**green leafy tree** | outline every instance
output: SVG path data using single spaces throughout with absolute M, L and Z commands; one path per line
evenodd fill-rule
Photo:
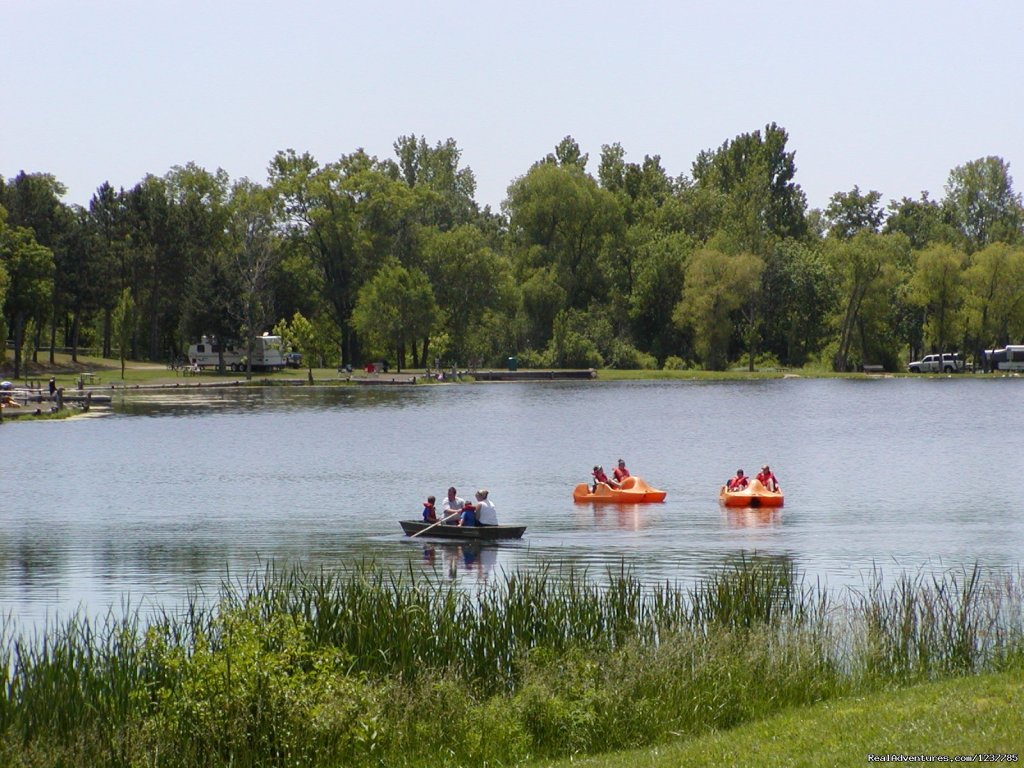
M 237 307 L 240 333 L 246 344 L 246 376 L 251 379 L 252 363 L 256 336 L 263 332 L 273 316 L 272 277 L 281 257 L 281 251 L 276 240 L 272 201 L 267 190 L 246 180 L 236 184 L 232 190 L 231 213 L 228 222 L 228 254 L 234 273 L 234 281 L 238 288 L 238 303 L 228 305 Z
M 789 237 L 800 238 L 806 236 L 806 196 L 794 180 L 796 171 L 795 153 L 785 151 L 789 136 L 784 129 L 771 122 L 764 130 L 740 135 L 722 145 L 717 151 L 702 151 L 693 164 L 692 175 L 696 186 L 719 192 L 725 199 L 722 221 L 722 245 L 731 252 L 747 251 L 759 255 L 767 253 L 771 239 Z
M 0 261 L 0 309 L 5 308 L 6 295 L 10 282 L 6 269 L 2 261 Z M 0 346 L 0 362 L 4 362 L 6 358 L 8 331 L 4 313 L 0 311 L 0 338 L 3 342 Z M 4 211 L 0 207 L 0 242 L 2 242 L 4 225 L 3 222 L 3 215 Z
M 590 156 L 582 151 L 577 141 L 571 136 L 566 136 L 557 145 L 554 152 L 547 155 L 543 162 L 549 164 L 575 169 L 581 172 L 585 172 Z
M 965 298 L 964 273 L 965 255 L 948 245 L 939 244 L 931 246 L 918 254 L 913 275 L 910 284 L 912 301 L 925 312 L 924 330 L 926 343 L 931 343 L 937 352 L 946 352 L 951 343 L 956 343 L 963 338 L 963 319 L 962 309 Z
M 111 185 L 105 182 L 96 191 L 89 202 L 88 213 L 90 234 L 95 240 L 96 255 L 95 276 L 88 281 L 100 316 L 98 323 L 102 355 L 109 358 L 112 354 L 112 315 L 121 291 L 132 284 L 130 268 L 132 249 L 131 225 L 125 190 L 115 191 Z M 174 348 L 170 351 L 173 356 L 182 350 Z
M 415 341 L 431 332 L 437 321 L 438 312 L 434 296 L 427 276 L 419 270 L 408 270 L 394 259 L 390 259 L 381 268 L 360 290 L 352 320 L 357 331 L 380 349 L 393 351 L 396 356 L 396 366 L 400 372 L 405 365 L 405 356 L 408 349 L 415 349 Z
M 627 224 L 631 225 L 641 222 L 654 215 L 672 195 L 674 185 L 661 165 L 660 156 L 645 156 L 641 164 L 626 162 L 625 152 L 619 142 L 612 145 L 603 145 L 598 173 L 601 187 L 617 195 L 623 207 Z
M 1018 243 L 1024 236 L 1024 212 L 1020 194 L 1013 191 L 1013 180 L 1009 173 L 1009 164 L 999 157 L 987 156 L 967 163 L 952 170 L 946 184 L 943 206 L 950 220 L 963 237 L 969 253 L 995 242 Z
M 299 155 L 291 149 L 276 155 L 270 166 L 270 177 L 285 228 L 295 243 L 306 251 L 320 273 L 325 298 L 342 333 L 342 362 L 352 362 L 354 340 L 351 334 L 350 318 L 359 284 L 356 277 L 360 273 L 364 234 L 359 231 L 355 198 L 343 187 L 344 175 L 339 165 L 330 165 L 322 168 L 309 153 Z
M 858 341 L 862 364 L 883 346 L 878 338 L 882 328 L 891 325 L 887 314 L 896 305 L 896 288 L 900 281 L 902 271 L 907 269 L 910 252 L 908 239 L 900 235 L 882 235 L 863 230 L 848 240 L 832 238 L 826 243 L 825 255 L 833 273 L 838 297 L 836 319 L 838 334 L 836 351 L 833 356 L 833 368 L 837 371 L 849 371 L 854 343 Z
M 5 183 L 0 180 L 0 204 L 8 210 L 10 226 L 26 228 L 31 231 L 36 242 L 51 251 L 54 261 L 53 288 L 47 314 L 37 318 L 40 329 L 49 327 L 49 362 L 53 363 L 58 330 L 64 328 L 63 316 L 76 291 L 81 290 L 82 269 L 65 245 L 74 223 L 74 213 L 60 201 L 67 190 L 53 175 L 42 173 L 27 173 L 23 171 Z
M 181 332 L 184 337 L 197 340 L 204 336 L 212 337 L 219 347 L 218 371 L 225 373 L 224 349 L 227 342 L 237 340 L 238 330 L 236 318 L 244 314 L 239 305 L 239 290 L 236 271 L 225 253 L 221 252 L 212 254 L 197 265 L 183 291 L 182 300 Z
M 454 139 L 450 138 L 431 147 L 423 136 L 408 135 L 399 137 L 393 145 L 397 157 L 402 180 L 411 188 L 422 192 L 416 203 L 422 222 L 444 231 L 472 222 L 478 213 L 474 198 L 476 191 L 476 180 L 472 169 L 460 166 L 461 152 Z
M 508 325 L 517 305 L 519 294 L 514 283 L 509 262 L 489 246 L 483 233 L 474 225 L 464 225 L 448 232 L 433 231 L 425 237 L 423 246 L 424 264 L 438 302 L 444 328 L 448 334 L 448 354 L 456 361 L 468 361 L 473 358 L 490 358 L 490 343 L 481 344 L 490 334 L 482 332 L 481 326 L 490 327 L 496 320 L 485 315 L 489 311 Z M 512 345 L 503 350 L 507 354 L 515 349 Z
M 681 297 L 687 259 L 694 249 L 693 241 L 688 235 L 681 233 L 659 233 L 638 226 L 630 229 L 627 239 L 636 252 L 632 260 L 632 289 L 628 295 L 628 313 L 632 339 L 644 339 L 644 347 L 661 360 L 678 352 L 684 343 L 685 336 L 682 331 L 672 320 L 675 307 Z
M 552 335 L 555 318 L 566 305 L 566 291 L 559 283 L 553 265 L 530 270 L 527 277 L 521 284 L 521 315 L 520 322 L 523 347 L 536 350 L 545 348 Z
M 830 236 L 847 240 L 860 231 L 878 232 L 884 219 L 884 211 L 879 204 L 882 194 L 874 190 L 865 194 L 861 193 L 857 185 L 848 193 L 834 193 L 825 211 L 825 221 Z
M 281 336 L 286 349 L 295 350 L 302 354 L 307 366 L 309 382 L 313 381 L 312 370 L 315 364 L 323 368 L 328 360 L 337 359 L 331 352 L 338 349 L 337 326 L 323 317 L 308 319 L 297 311 L 290 322 L 282 319 L 274 328 L 274 333 Z
M 277 154 L 270 167 L 271 181 L 285 228 L 294 243 L 305 249 L 321 273 L 323 290 L 341 332 L 343 361 L 350 364 L 357 355 L 358 347 L 352 315 L 360 288 L 388 258 L 396 257 L 403 263 L 410 264 L 418 260 L 417 233 L 422 212 L 417 204 L 422 198 L 402 180 L 399 165 L 390 161 L 381 162 L 360 150 L 322 168 L 308 153 L 301 156 L 290 150 Z
M 603 301 L 607 296 L 608 276 L 602 273 L 598 258 L 609 240 L 620 236 L 624 223 L 619 203 L 612 193 L 602 189 L 575 164 L 561 165 L 543 163 L 536 165 L 524 176 L 511 185 L 505 207 L 510 219 L 510 235 L 517 252 L 517 276 L 522 283 L 528 282 L 535 270 L 550 268 L 558 284 L 565 294 L 567 307 L 585 310 L 594 300 Z M 535 325 L 538 318 L 531 318 L 531 323 Z
M 696 353 L 708 370 L 723 370 L 728 362 L 729 343 L 734 331 L 733 314 L 754 301 L 760 288 L 761 273 L 764 267 L 763 260 L 751 254 L 730 255 L 710 249 L 702 249 L 691 256 L 686 268 L 682 298 L 675 308 L 673 319 L 677 326 L 690 328 L 693 332 Z M 748 343 L 752 349 L 753 329 L 748 327 Z
M 947 221 L 940 203 L 929 199 L 927 192 L 923 192 L 919 201 L 906 197 L 898 201 L 889 201 L 888 214 L 882 231 L 886 234 L 901 234 L 907 237 L 913 250 L 920 250 L 933 243 L 941 242 L 952 243 L 958 241 L 958 233 Z
M 762 280 L 762 293 L 764 350 L 786 365 L 801 366 L 821 352 L 829 337 L 828 317 L 837 301 L 830 268 L 819 246 L 792 239 L 785 239 L 778 243 L 765 260 L 765 270 Z
M 966 308 L 968 335 L 973 340 L 977 359 L 983 359 L 983 350 L 987 344 L 995 347 L 1007 344 L 1024 337 L 1024 292 L 1019 287 L 1024 284 L 1024 247 L 998 243 L 994 243 L 975 253 L 964 275 L 964 283 L 967 289 Z
M 6 324 L 12 331 L 15 349 L 14 377 L 21 376 L 23 358 L 22 354 L 27 323 L 32 320 L 39 322 L 49 314 L 53 290 L 54 261 L 52 252 L 37 242 L 31 230 L 23 227 L 7 226 L 4 219 L 0 217 L 0 265 L 6 273 L 8 283 L 3 308 Z
M 124 288 L 113 314 L 113 327 L 118 346 L 122 381 L 125 376 L 125 368 L 127 355 L 135 325 L 135 304 L 130 289 Z
M 595 337 L 600 338 L 602 334 L 592 328 L 592 318 L 579 310 L 570 309 L 559 312 L 554 321 L 552 338 L 549 346 L 548 357 L 554 366 L 575 368 L 586 367 L 604 367 L 605 361 Z

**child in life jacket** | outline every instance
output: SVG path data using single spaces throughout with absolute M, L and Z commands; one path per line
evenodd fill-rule
M 422 516 L 424 522 L 432 523 L 437 522 L 435 503 L 435 496 L 428 496 L 427 501 L 423 503 L 423 509 Z

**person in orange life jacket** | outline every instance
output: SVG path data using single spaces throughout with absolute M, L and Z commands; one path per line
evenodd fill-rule
M 423 503 L 423 511 L 422 516 L 424 522 L 433 523 L 437 522 L 437 519 L 435 504 L 436 498 L 432 495 L 427 497 L 427 501 Z
M 625 465 L 624 459 L 620 458 L 618 461 L 617 466 L 613 471 L 613 477 L 619 484 L 631 475 Z
M 775 492 L 779 491 L 779 483 L 768 465 L 764 465 L 757 476 L 757 480 L 766 488 L 770 491 Z
M 749 481 L 742 469 L 738 469 L 734 477 L 727 481 L 727 489 L 731 491 L 744 489 L 748 487 Z

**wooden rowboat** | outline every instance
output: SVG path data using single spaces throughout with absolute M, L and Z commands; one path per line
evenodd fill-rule
M 784 502 L 784 497 L 781 491 L 770 491 L 754 477 L 750 482 L 747 488 L 737 491 L 729 491 L 725 485 L 721 487 L 719 498 L 721 503 L 729 507 L 782 507 Z
M 505 539 L 520 539 L 526 530 L 526 526 L 499 525 L 495 526 L 461 526 L 445 524 L 435 525 L 429 530 L 421 535 L 425 538 L 440 538 L 458 540 L 485 541 Z M 424 531 L 433 524 L 417 520 L 400 520 L 400 524 L 407 537 Z
M 604 483 L 596 483 L 596 489 L 592 490 L 590 485 L 581 482 L 574 488 L 573 497 L 576 502 L 647 503 L 664 502 L 667 492 L 648 485 L 641 477 L 631 476 L 624 479 L 619 488 L 613 488 Z

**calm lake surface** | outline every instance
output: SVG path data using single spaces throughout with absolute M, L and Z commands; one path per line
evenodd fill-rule
M 136 393 L 115 401 L 115 414 L 101 418 L 0 426 L 0 607 L 21 626 L 36 627 L 77 610 L 97 616 L 129 606 L 179 606 L 195 588 L 212 595 L 226 577 L 236 581 L 268 563 L 337 568 L 367 559 L 473 584 L 511 570 L 579 565 L 598 577 L 624 563 L 646 581 L 691 582 L 745 553 L 790 559 L 807 578 L 834 587 L 863 586 L 877 569 L 885 575 L 982 566 L 1018 573 L 1024 549 L 1024 506 L 1019 491 L 1024 472 L 1024 380 L 964 376 L 950 378 L 720 382 L 602 382 L 360 388 L 275 388 Z M 453 483 L 464 497 L 486 486 L 503 522 L 528 525 L 523 541 L 495 547 L 463 547 L 403 538 L 397 519 L 418 517 L 427 494 L 441 498 Z M 665 504 L 630 506 L 573 504 L 571 490 L 599 462 L 609 470 L 621 455 L 633 473 L 668 492 Z M 782 510 L 726 510 L 717 503 L 718 487 L 740 466 L 751 474 L 770 462 L 787 496 Z

